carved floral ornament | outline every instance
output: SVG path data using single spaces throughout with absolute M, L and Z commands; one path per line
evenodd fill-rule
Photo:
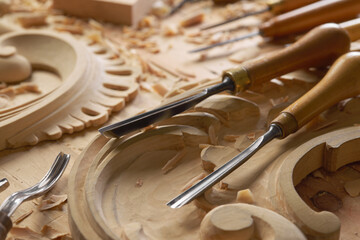
M 105 123 L 112 112 L 121 110 L 131 100 L 136 96 L 138 88 L 136 80 L 140 73 L 140 69 L 131 65 L 130 60 L 118 55 L 109 48 L 98 43 L 88 44 L 69 35 L 49 31 L 33 30 L 17 31 L 4 34 L 0 38 L 0 49 L 3 49 L 0 58 L 0 64 L 6 64 L 12 52 L 19 60 L 15 60 L 14 68 L 25 68 L 23 76 L 18 78 L 25 78 L 30 75 L 27 71 L 25 58 L 30 63 L 32 72 L 26 83 L 14 84 L 10 83 L 6 88 L 0 90 L 0 97 L 6 101 L 0 109 L 0 129 L 2 136 L 0 143 L 0 149 L 10 148 L 28 145 L 34 145 L 41 141 L 51 139 L 59 139 L 63 133 L 71 133 L 82 130 L 86 127 L 95 126 Z M 51 78 L 41 77 L 45 70 Z M 26 91 L 29 85 L 36 88 L 36 90 Z M 7 66 L 8 72 L 12 69 Z

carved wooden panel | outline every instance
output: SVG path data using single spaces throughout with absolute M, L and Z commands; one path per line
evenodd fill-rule
M 0 108 L 0 129 L 2 136 L 0 143 L 0 149 L 17 147 L 27 145 L 34 145 L 41 141 L 51 139 L 58 139 L 65 133 L 72 133 L 91 126 L 97 126 L 106 122 L 113 111 L 120 111 L 131 100 L 136 96 L 138 89 L 137 79 L 141 70 L 132 64 L 130 59 L 125 59 L 115 53 L 111 49 L 97 43 L 90 44 L 77 40 L 70 36 L 49 31 L 42 31 L 31 30 L 27 31 L 19 31 L 5 34 L 0 37 L 0 48 L 14 47 L 19 55 L 25 57 L 30 63 L 32 67 L 32 75 L 23 82 L 11 85 L 1 91 L 1 96 L 8 102 Z M 26 83 L 37 87 L 37 91 L 20 91 Z

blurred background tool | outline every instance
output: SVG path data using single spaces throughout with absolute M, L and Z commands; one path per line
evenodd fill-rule
M 39 183 L 31 187 L 14 193 L 5 200 L 0 207 L 0 240 L 5 240 L 8 233 L 12 227 L 12 222 L 10 218 L 16 209 L 25 201 L 31 200 L 44 194 L 52 188 L 62 175 L 70 159 L 70 155 L 60 152 L 56 158 L 50 169 L 47 173 Z
M 360 0 L 324 0 L 322 1 L 316 2 L 295 10 L 286 13 L 275 17 L 260 25 L 259 31 L 235 38 L 223 42 L 215 43 L 215 44 L 189 51 L 189 53 L 195 53 L 231 43 L 251 37 L 258 35 L 260 35 L 265 38 L 268 37 L 275 38 L 303 32 L 324 23 L 333 22 L 340 22 L 355 18 L 360 12 Z
M 260 149 L 274 138 L 284 138 L 295 132 L 319 114 L 338 102 L 347 98 L 354 97 L 360 93 L 360 52 L 351 52 L 344 55 L 336 61 L 324 78 L 313 88 L 283 111 L 272 122 L 268 130 L 264 135 L 260 137 L 252 144 L 238 155 L 204 178 L 174 199 L 166 204 L 172 208 L 178 208 L 188 203 L 205 192 L 205 191 L 224 178 L 237 168 L 243 164 L 249 159 Z
M 270 0 L 266 2 L 267 6 L 266 8 L 253 12 L 246 13 L 242 15 L 237 16 L 221 22 L 214 24 L 201 28 L 201 30 L 205 30 L 220 26 L 240 19 L 247 17 L 256 15 L 267 12 L 271 12 L 275 15 L 287 12 L 312 3 L 317 1 L 319 0 Z
M 223 73 L 223 82 L 208 88 L 204 90 L 200 93 L 182 100 L 175 102 L 111 125 L 100 128 L 99 131 L 107 137 L 119 137 L 127 133 L 140 129 L 160 120 L 165 119 L 184 111 L 210 96 L 217 93 L 227 90 L 237 93 L 245 90 L 282 75 L 293 71 L 299 69 L 311 67 L 325 66 L 330 64 L 343 54 L 349 51 L 351 41 L 359 38 L 360 18 L 352 21 L 344 23 L 343 26 L 336 24 L 325 24 L 312 30 L 295 43 L 285 49 L 255 60 L 246 62 L 238 68 L 228 70 Z

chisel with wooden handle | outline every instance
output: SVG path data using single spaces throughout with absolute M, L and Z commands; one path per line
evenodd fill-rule
M 304 95 L 280 113 L 278 117 L 273 120 L 267 132 L 259 138 L 245 150 L 184 192 L 166 204 L 173 208 L 178 208 L 188 203 L 203 193 L 208 189 L 228 175 L 237 168 L 243 164 L 260 149 L 274 138 L 284 138 L 298 130 L 316 116 L 333 105 L 340 101 L 360 94 L 360 52 L 351 52 L 342 56 L 335 62 L 326 75 L 319 83 Z
M 321 0 L 323 1 L 316 2 L 286 13 L 275 17 L 266 22 L 261 24 L 258 31 L 222 42 L 217 43 L 201 48 L 189 51 L 191 53 L 199 52 L 245 39 L 251 37 L 259 35 L 265 38 L 274 38 L 286 36 L 303 32 L 325 23 L 332 22 L 340 22 L 355 18 L 360 12 L 360 0 Z
M 214 24 L 201 28 L 201 30 L 205 30 L 224 25 L 231 22 L 251 16 L 257 15 L 262 13 L 269 12 L 273 13 L 275 15 L 287 12 L 304 6 L 315 2 L 319 0 L 269 0 L 267 1 L 266 2 L 266 7 L 260 10 L 243 14 L 226 20 L 218 23 Z
M 99 129 L 102 134 L 109 137 L 120 137 L 122 135 L 147 126 L 153 123 L 170 117 L 184 111 L 200 102 L 211 95 L 227 90 L 231 91 L 235 94 L 248 89 L 252 90 L 252 87 L 298 69 L 321 66 L 325 66 L 330 64 L 343 54 L 349 51 L 351 41 L 350 36 L 356 38 L 360 28 L 360 19 L 349 23 L 344 28 L 337 24 L 325 24 L 314 29 L 305 35 L 295 43 L 288 47 L 273 54 L 244 63 L 239 68 L 227 70 L 223 74 L 223 79 L 222 83 L 212 86 L 195 95 L 177 102 L 172 103 L 128 119 Z

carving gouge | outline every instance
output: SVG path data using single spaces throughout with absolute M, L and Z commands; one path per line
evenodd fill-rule
M 178 208 L 188 203 L 203 193 L 212 186 L 225 177 L 248 160 L 252 156 L 263 146 L 275 138 L 284 138 L 298 130 L 316 116 L 331 106 L 344 99 L 356 96 L 360 93 L 360 52 L 351 52 L 344 55 L 335 62 L 326 75 L 317 85 L 283 111 L 282 111 L 278 117 L 273 120 L 268 131 L 241 153 L 210 174 L 174 199 L 166 204 L 173 208 Z
M 0 207 L 0 240 L 5 240 L 8 233 L 12 227 L 12 222 L 10 218 L 16 209 L 25 201 L 33 199 L 42 195 L 51 189 L 54 185 L 59 179 L 62 175 L 65 170 L 70 159 L 70 155 L 60 152 L 56 158 L 50 169 L 47 173 L 42 179 L 39 183 L 29 188 L 16 192 L 11 195 L 6 199 L 4 201 Z
M 201 28 L 201 30 L 205 30 L 220 26 L 247 17 L 256 15 L 267 12 L 272 12 L 274 15 L 290 11 L 309 4 L 317 1 L 319 0 L 268 0 L 266 3 L 267 7 L 263 9 L 254 12 L 246 13 L 243 15 L 237 16 L 224 21 Z
M 312 30 L 295 43 L 288 47 L 271 55 L 247 62 L 243 64 L 238 68 L 228 70 L 223 73 L 223 79 L 222 83 L 215 85 L 204 90 L 200 93 L 177 102 L 172 103 L 114 124 L 98 129 L 101 133 L 108 137 L 120 137 L 122 135 L 147 126 L 153 123 L 170 117 L 184 111 L 200 102 L 211 95 L 227 90 L 237 93 L 245 90 L 250 89 L 254 86 L 270 80 L 274 78 L 298 69 L 311 67 L 324 66 L 333 62 L 336 58 L 349 51 L 350 41 L 358 38 L 358 29 L 360 29 L 360 19 L 348 22 L 342 25 L 334 24 L 325 24 Z
M 114 124 L 100 128 L 99 131 L 104 135 L 108 137 L 120 137 L 122 135 L 147 126 L 153 123 L 170 117 L 184 111 L 200 102 L 211 95 L 227 90 L 231 91 L 235 94 L 267 81 L 298 69 L 321 66 L 325 66 L 330 64 L 343 54 L 349 51 L 351 39 L 354 40 L 359 37 L 360 19 L 358 20 L 344 23 L 344 28 L 337 24 L 325 24 L 312 30 L 296 42 L 288 47 L 273 54 L 244 63 L 239 68 L 227 70 L 223 74 L 223 79 L 222 83 L 212 86 L 195 95 L 177 102 L 172 103 Z
M 329 22 L 340 22 L 355 18 L 360 12 L 360 0 L 321 0 L 323 1 L 316 2 L 286 13 L 275 17 L 266 22 L 261 24 L 258 31 L 222 42 L 217 43 L 201 48 L 189 51 L 191 53 L 199 52 L 245 39 L 253 36 L 260 35 L 265 38 L 266 37 L 274 38 L 281 37 L 306 31 L 321 24 Z

